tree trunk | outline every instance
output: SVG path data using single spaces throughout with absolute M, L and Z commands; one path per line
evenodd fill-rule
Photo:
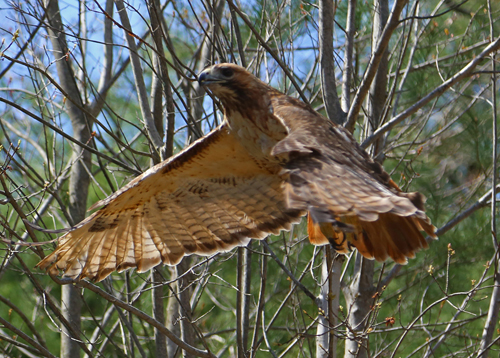
M 351 285 L 344 290 L 344 294 L 346 302 L 346 306 L 348 317 L 347 337 L 345 345 L 345 358 L 369 358 L 368 342 L 369 343 L 368 337 L 365 333 L 366 321 L 371 309 L 372 297 L 375 291 L 373 285 L 374 261 L 363 258 L 359 253 L 356 253 L 355 273 L 355 277 Z
M 334 16 L 335 10 L 333 1 L 325 0 L 319 0 L 319 36 L 320 66 L 321 76 L 320 76 L 323 98 L 328 118 L 337 124 L 342 124 L 345 119 L 345 114 L 342 110 L 337 93 L 335 75 L 335 64 L 333 46 L 333 36 Z
M 355 357 L 364 358 L 369 356 L 369 340 L 366 333 L 367 325 L 373 299 L 372 297 L 375 291 L 373 282 L 374 266 L 374 261 L 362 258 L 357 252 L 355 271 L 355 279 L 347 291 L 346 298 L 346 303 L 349 314 L 348 340 L 346 342 L 345 353 L 345 357 Z M 379 126 L 382 120 L 387 94 L 387 82 L 388 52 L 386 49 L 381 56 L 378 69 L 369 90 L 369 98 L 368 115 L 365 121 L 366 132 L 369 134 L 373 133 Z M 376 0 L 374 8 L 372 44 L 372 49 L 376 48 L 380 40 L 389 16 L 389 8 L 387 0 Z M 379 139 L 374 145 L 371 152 L 372 156 L 376 157 L 380 149 L 380 145 L 381 141 Z M 376 55 L 372 52 L 372 56 Z
M 165 325 L 165 316 L 163 300 L 164 298 L 163 287 L 165 286 L 161 285 L 163 281 L 162 275 L 154 268 L 151 276 L 154 288 L 152 293 L 153 313 L 154 318 L 161 323 Z M 155 329 L 155 357 L 168 357 L 167 353 L 166 336 L 157 329 Z
M 496 212 L 497 214 L 496 201 L 498 200 L 496 187 L 498 171 L 497 161 L 498 156 L 497 99 L 497 86 L 496 63 L 496 57 L 494 53 L 491 56 L 492 76 L 491 74 L 492 98 L 491 102 L 492 106 L 492 120 L 493 124 L 492 139 L 492 161 L 493 163 L 491 183 L 491 227 L 493 246 L 495 250 L 499 249 L 498 238 L 496 228 Z M 490 302 L 487 318 L 483 332 L 478 357 L 483 358 L 487 358 L 492 341 L 494 332 L 497 326 L 500 304 L 500 261 L 496 254 L 494 265 L 495 270 L 494 277 L 494 286 Z M 490 38 L 495 38 L 492 14 L 491 1 L 488 1 L 488 9 L 490 24 Z
M 337 336 L 335 334 L 335 328 L 338 323 L 338 314 L 340 291 L 340 281 L 344 256 L 335 253 L 334 249 L 329 246 L 325 246 L 322 267 L 321 291 L 318 298 L 321 304 L 322 313 L 319 320 L 317 328 L 316 351 L 316 358 L 336 358 L 336 349 L 338 342 Z
M 382 55 L 379 66 L 369 91 L 368 121 L 365 122 L 367 133 L 371 134 L 380 126 L 384 112 L 387 94 L 388 50 L 385 50 Z M 387 21 L 389 14 L 389 6 L 387 0 L 376 0 L 373 21 L 372 44 L 373 49 L 379 41 Z M 382 141 L 380 140 L 375 142 L 372 149 L 372 156 L 376 157 L 380 150 Z
M 191 257 L 184 257 L 184 259 L 176 266 L 177 274 L 178 297 L 179 301 L 180 326 L 181 338 L 184 342 L 192 346 L 195 346 L 195 331 L 192 322 L 192 315 L 191 298 L 193 290 L 192 289 L 192 283 L 194 279 L 192 274 L 188 273 L 191 267 Z M 183 351 L 183 358 L 194 358 L 193 355 Z
M 44 4 L 46 8 L 47 18 L 50 25 L 48 30 L 56 61 L 56 67 L 61 86 L 65 93 L 67 112 L 73 126 L 73 137 L 79 141 L 86 143 L 91 139 L 90 123 L 81 109 L 83 105 L 71 65 L 71 58 L 68 54 L 68 48 L 59 9 L 58 2 L 54 0 L 45 0 Z M 90 153 L 74 146 L 71 160 L 75 163 L 71 167 L 69 186 L 69 204 L 68 209 L 74 225 L 85 218 L 88 189 L 90 178 L 86 168 L 91 169 L 91 157 Z M 64 316 L 73 327 L 74 331 L 79 332 L 81 323 L 80 315 L 82 303 L 80 296 L 80 291 L 71 285 L 63 285 L 62 290 L 62 311 Z M 61 357 L 80 357 L 80 348 L 76 341 L 81 337 L 72 337 L 63 325 L 61 336 Z

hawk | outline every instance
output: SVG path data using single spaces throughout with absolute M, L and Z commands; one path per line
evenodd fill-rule
M 336 125 L 303 102 L 278 91 L 237 65 L 224 63 L 207 68 L 199 76 L 199 82 L 221 101 L 224 111 L 224 121 L 220 126 L 173 157 L 153 167 L 107 198 L 97 203 L 92 207 L 102 207 L 61 237 L 57 248 L 36 266 L 53 274 L 63 271 L 65 276 L 78 280 L 85 278 L 100 281 L 113 272 L 133 268 L 142 273 L 161 263 L 174 266 L 187 254 L 209 255 L 247 244 L 250 239 L 261 239 L 289 228 L 308 213 L 308 232 L 310 241 L 316 245 L 332 244 L 337 251 L 347 253 L 353 246 L 365 257 L 382 261 L 390 257 L 398 263 L 404 263 L 427 244 L 422 231 L 435 238 L 435 230 L 425 212 L 421 193 L 403 193 L 378 163 L 372 160 L 346 129 Z

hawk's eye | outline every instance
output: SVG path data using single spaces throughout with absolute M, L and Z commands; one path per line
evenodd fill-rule
M 229 78 L 233 76 L 234 72 L 231 68 L 227 67 L 222 67 L 221 69 L 221 73 L 224 77 Z

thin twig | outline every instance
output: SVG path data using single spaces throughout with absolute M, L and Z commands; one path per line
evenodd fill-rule
M 283 263 L 276 255 L 269 245 L 266 241 L 262 241 L 262 243 L 266 249 L 270 254 L 272 258 L 276 261 L 283 271 L 287 274 L 297 287 L 298 287 L 319 307 L 319 303 L 316 296 L 303 285 L 292 273 Z
M 87 281 L 79 281 L 76 285 L 80 287 L 88 289 L 96 293 L 111 303 L 129 312 L 150 325 L 156 328 L 174 342 L 180 347 L 187 352 L 204 358 L 215 358 L 215 355 L 210 352 L 203 351 L 189 345 L 184 342 L 164 326 L 164 325 L 142 311 L 133 306 L 126 303 L 101 289 L 97 286 Z M 75 282 L 71 280 L 63 280 L 52 277 L 55 281 L 61 284 L 67 283 L 70 284 Z
M 494 52 L 500 48 L 500 37 L 499 37 L 482 51 L 481 53 L 468 63 L 465 67 L 421 99 L 404 111 L 386 123 L 378 129 L 371 135 L 360 145 L 365 148 L 371 144 L 386 132 L 393 128 L 405 119 L 416 112 L 433 99 L 443 94 L 448 89 L 463 79 L 471 75 L 476 66 L 487 56 L 491 53 Z
M 369 63 L 357 92 L 352 102 L 347 118 L 345 126 L 348 130 L 352 131 L 354 127 L 363 102 L 367 95 L 372 82 L 377 72 L 379 64 L 382 59 L 383 55 L 386 50 L 393 33 L 399 25 L 399 18 L 403 9 L 406 4 L 407 0 L 397 0 L 394 4 L 386 24 L 375 49 L 372 53 L 372 56 Z

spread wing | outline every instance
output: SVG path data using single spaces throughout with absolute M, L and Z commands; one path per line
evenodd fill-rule
M 58 270 L 63 270 L 66 276 L 79 279 L 88 278 L 100 281 L 116 270 L 121 271 L 132 267 L 142 272 L 162 263 L 172 265 L 177 264 L 183 256 L 192 254 L 209 255 L 216 252 L 229 250 L 235 246 L 246 244 L 250 238 L 261 239 L 272 233 L 276 234 L 283 229 L 290 230 L 291 223 L 299 221 L 306 212 L 299 210 L 287 209 L 282 187 L 282 180 L 278 174 L 280 168 L 269 168 L 251 157 L 223 125 L 196 142 L 174 157 L 152 168 L 106 199 L 98 203 L 102 208 L 80 223 L 60 239 L 57 249 L 37 265 L 57 275 Z
M 416 250 L 428 246 L 420 230 L 434 237 L 434 229 L 424 211 L 423 198 L 419 193 L 402 193 L 380 165 L 372 160 L 345 129 L 335 125 L 296 100 L 284 96 L 273 100 L 274 113 L 290 128 L 290 134 L 273 148 L 273 155 L 288 157 L 285 168 L 286 180 L 285 191 L 288 207 L 299 210 L 309 210 L 308 229 L 311 242 L 315 244 L 323 244 L 332 243 L 339 252 L 346 252 L 354 245 L 364 256 L 382 261 L 389 256 L 399 263 L 405 263 L 407 257 L 413 257 Z

